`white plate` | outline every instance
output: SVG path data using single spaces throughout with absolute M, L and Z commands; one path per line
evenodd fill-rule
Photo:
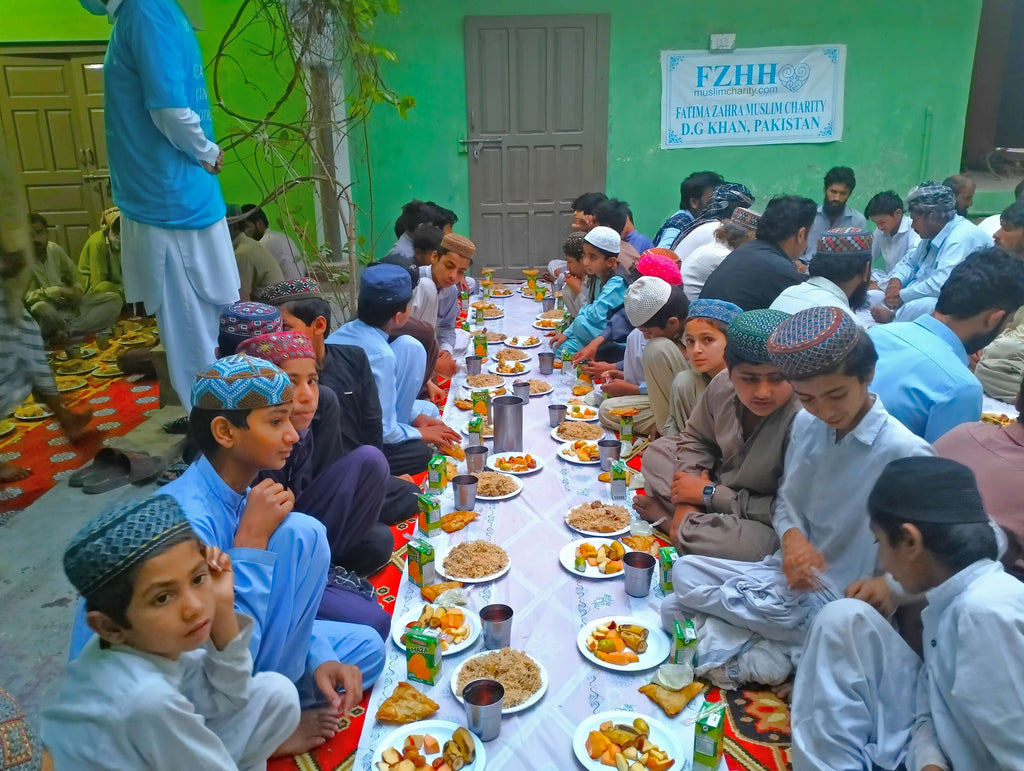
M 534 321 L 531 327 L 541 330 L 545 332 L 557 332 L 557 324 L 553 326 L 541 326 L 538 321 Z
M 511 566 L 511 557 L 509 554 L 509 561 L 504 568 L 490 575 L 479 578 L 469 578 L 461 577 L 455 578 L 444 573 L 444 561 L 453 547 L 439 549 L 435 554 L 435 571 L 443 578 L 450 580 L 458 580 L 465 584 L 470 584 L 485 583 L 499 578 L 507 573 Z
M 503 309 L 499 315 L 483 315 L 483 323 L 486 324 L 490 322 L 496 321 L 505 317 Z M 471 311 L 472 316 L 468 315 L 467 316 L 470 320 L 471 324 L 476 324 L 476 310 L 474 307 Z
M 596 548 L 614 543 L 614 539 L 602 538 L 587 538 L 568 542 L 559 552 L 559 561 L 564 568 L 574 575 L 596 579 L 613 579 L 623 576 L 623 571 L 609 574 L 601 573 L 596 566 L 586 565 L 585 571 L 580 571 L 575 568 L 575 552 L 577 547 L 584 543 L 590 543 Z
M 23 416 L 18 414 L 22 408 L 19 408 L 14 411 L 14 417 L 19 420 L 28 421 L 37 421 L 46 419 L 53 416 L 55 414 L 47 408 L 44 414 L 35 416 Z
M 523 368 L 521 371 L 508 373 L 498 371 L 499 362 L 494 362 L 487 368 L 488 372 L 505 377 L 519 377 L 530 372 L 532 368 L 529 364 L 522 362 L 516 362 L 523 364 Z
M 486 390 L 493 395 L 503 387 L 507 392 L 499 395 L 509 395 L 509 383 L 503 383 L 500 385 L 486 387 Z M 471 398 L 473 390 L 482 390 L 478 387 L 473 387 L 464 381 L 461 385 L 461 388 L 466 395 L 467 393 L 467 398 Z
M 555 426 L 557 427 L 552 428 L 550 434 L 551 437 L 558 442 L 562 443 L 576 441 L 574 440 L 567 440 L 559 436 L 557 432 L 559 427 Z M 603 438 L 607 438 L 608 434 L 605 430 L 603 435 L 597 439 L 589 440 L 585 440 L 596 442 Z
M 543 342 L 538 338 L 537 342 L 529 345 L 512 343 L 511 340 L 515 339 L 520 340 L 524 340 L 529 337 L 538 337 L 531 335 L 524 336 L 519 335 L 506 338 L 504 345 L 511 348 L 520 349 L 528 349 L 540 346 Z
M 499 473 L 506 475 L 516 483 L 517 488 L 514 492 L 499 496 L 487 496 L 477 493 L 476 499 L 490 502 L 507 500 L 519 495 L 522 491 L 524 486 L 523 482 L 510 472 L 506 472 L 500 471 Z
M 590 536 L 600 538 L 617 538 L 629 534 L 629 526 L 628 524 L 620 530 L 608 532 L 587 531 L 569 524 L 569 512 L 566 513 L 563 519 L 569 529 L 586 536 Z M 623 506 L 628 512 L 629 506 Z M 621 504 L 608 504 L 611 505 L 623 505 Z
M 548 389 L 545 391 L 530 394 L 531 398 L 548 395 L 554 391 L 554 386 L 548 382 Z
M 383 739 L 374 752 L 371 761 L 375 763 L 381 760 L 381 755 L 387 748 L 394 748 L 400 752 L 406 738 L 414 734 L 429 734 L 438 741 L 439 746 L 443 748 L 444 744 L 451 739 L 455 732 L 459 728 L 459 724 L 443 720 L 431 719 L 416 722 L 398 727 Z M 471 733 L 475 747 L 475 758 L 473 763 L 463 766 L 463 771 L 483 771 L 486 767 L 486 753 L 483 744 L 479 738 Z M 433 760 L 436 755 L 425 759 Z
M 548 674 L 542 664 L 533 657 L 526 654 L 538 666 L 540 673 L 541 685 L 539 689 L 526 700 L 518 705 L 501 709 L 503 715 L 514 714 L 530 708 L 542 698 L 548 687 Z M 451 690 L 460 704 L 464 703 L 462 695 L 456 692 L 458 676 L 462 668 L 467 662 L 493 651 L 483 651 L 460 662 L 454 671 L 450 682 Z
M 599 421 L 599 409 L 590 405 L 581 405 L 586 409 L 594 410 L 594 417 L 577 417 L 572 415 L 571 409 L 573 405 L 569 405 L 569 408 L 566 413 L 566 420 L 570 421 L 587 422 L 591 423 Z
M 659 666 L 667 659 L 671 651 L 671 644 L 668 636 L 659 626 L 635 617 L 625 616 L 608 616 L 591 622 L 584 626 L 577 636 L 577 646 L 586 659 L 597 666 L 616 672 L 633 672 L 646 670 Z M 649 630 L 647 650 L 642 654 L 637 654 L 639 661 L 623 666 L 615 665 L 600 660 L 586 648 L 586 640 L 595 627 L 610 622 L 641 625 Z
M 492 288 L 491 298 L 496 299 L 503 299 L 512 296 L 512 291 L 507 289 L 501 290 L 497 294 Z
M 459 654 L 471 647 L 478 638 L 481 632 L 481 624 L 478 614 L 464 607 L 458 607 L 464 614 L 470 629 L 468 638 L 460 643 L 451 646 L 442 652 L 442 656 L 450 656 Z M 407 624 L 418 620 L 424 606 L 420 606 L 419 610 L 412 610 L 400 618 L 393 619 L 392 628 L 392 639 L 399 648 L 404 651 L 406 647 L 402 640 Z M 423 603 L 428 604 L 436 605 L 436 603 Z
M 632 725 L 634 718 L 641 717 L 648 723 L 650 740 L 659 748 L 664 751 L 675 761 L 668 771 L 678 771 L 685 767 L 685 761 L 692 757 L 692 753 L 680 743 L 680 738 L 684 732 L 680 731 L 678 726 L 667 723 L 660 719 L 636 712 L 620 711 L 608 711 L 587 717 L 575 730 L 572 741 L 574 753 L 582 767 L 588 771 L 607 771 L 608 767 L 601 764 L 600 759 L 591 759 L 586 749 L 586 742 L 590 732 L 598 730 L 602 723 L 608 722 Z
M 512 452 L 508 452 L 489 455 L 486 465 L 489 469 L 500 473 L 509 474 L 518 476 L 532 474 L 542 469 L 545 465 L 543 460 L 536 456 L 532 456 L 536 463 L 536 467 L 526 471 L 509 471 L 498 468 L 495 460 L 524 455 L 530 453 Z
M 12 433 L 16 430 L 16 425 L 13 420 L 0 420 L 0 437 L 6 436 Z
M 556 317 L 544 317 L 543 313 L 546 312 L 538 313 L 535 318 L 535 321 L 540 321 L 543 319 L 547 318 L 547 320 L 553 320 L 557 321 L 564 317 L 564 311 L 558 311 L 559 315 Z
M 571 448 L 575 441 L 565 441 L 560 447 L 558 451 L 558 457 L 564 461 L 580 465 L 600 465 L 600 458 L 590 461 L 584 461 L 579 458 Z M 596 440 L 592 443 L 596 446 Z

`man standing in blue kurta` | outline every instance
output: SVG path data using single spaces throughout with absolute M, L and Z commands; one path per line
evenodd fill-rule
M 79 0 L 84 8 L 95 15 L 108 15 L 113 27 L 104 64 L 106 137 L 114 200 L 122 212 L 123 276 L 126 301 L 143 301 L 147 311 L 157 316 L 172 384 L 185 408 L 196 372 L 214 358 L 220 308 L 239 299 L 239 277 L 225 215 L 225 205 L 216 176 L 222 169 L 223 153 L 214 142 L 210 106 L 199 45 L 187 17 L 174 0 Z

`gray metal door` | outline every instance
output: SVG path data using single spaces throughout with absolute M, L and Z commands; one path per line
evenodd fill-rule
M 543 267 L 549 259 L 561 256 L 560 243 L 571 227 L 571 201 L 583 192 L 604 190 L 607 160 L 609 16 L 605 15 L 467 17 L 465 23 L 467 103 L 471 236 L 477 246 L 476 267 L 490 266 L 509 276 L 526 267 Z

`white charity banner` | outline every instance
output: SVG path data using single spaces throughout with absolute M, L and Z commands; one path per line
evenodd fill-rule
M 833 142 L 842 139 L 846 47 L 840 43 L 811 46 L 740 49 L 730 52 L 688 51 L 662 51 L 662 127 L 661 148 L 668 149 L 698 147 L 823 142 Z

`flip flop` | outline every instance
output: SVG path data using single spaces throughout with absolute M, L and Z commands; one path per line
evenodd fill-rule
M 128 484 L 131 470 L 131 463 L 126 455 L 111 449 L 112 462 L 105 462 L 93 473 L 84 478 L 82 488 L 86 494 L 97 494 L 107 492 Z
M 187 469 L 189 464 L 182 462 L 178 462 L 170 465 L 160 473 L 156 480 L 157 486 L 163 486 L 178 479 Z
M 188 431 L 188 416 L 183 416 L 166 423 L 162 425 L 162 430 L 168 434 L 185 435 Z
M 107 447 L 100 449 L 96 456 L 94 457 L 93 462 L 73 472 L 68 478 L 68 486 L 80 488 L 88 482 L 91 477 L 100 475 L 104 469 L 117 464 L 117 451 Z

